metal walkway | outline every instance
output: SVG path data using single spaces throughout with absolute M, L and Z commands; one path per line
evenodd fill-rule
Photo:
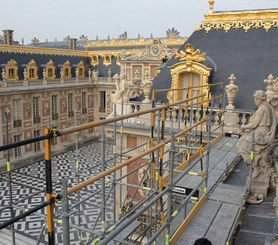
M 232 138 L 224 137 L 212 147 L 210 158 L 208 191 L 210 191 L 208 198 L 204 205 L 193 221 L 192 221 L 179 240 L 177 244 L 181 245 L 188 244 L 194 244 L 194 241 L 200 238 L 205 237 L 209 239 L 214 245 L 225 245 L 232 235 L 235 225 L 239 217 L 240 212 L 243 205 L 243 200 L 246 190 L 245 186 L 240 186 L 222 183 L 221 178 L 233 162 L 237 159 L 238 153 L 235 145 L 237 141 L 237 138 Z M 196 176 L 189 176 L 181 181 L 180 185 L 186 187 L 193 185 L 196 180 Z M 195 171 L 198 171 L 197 165 L 196 167 Z

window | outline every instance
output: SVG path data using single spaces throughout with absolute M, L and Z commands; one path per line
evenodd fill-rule
M 21 147 L 18 147 L 14 148 L 14 156 L 16 157 L 21 156 Z M 19 136 L 21 135 L 14 135 L 14 143 L 19 142 L 21 137 Z
M 34 78 L 35 71 L 32 67 L 30 70 L 29 68 L 29 78 L 32 78 L 30 79 Z
M 17 73 L 18 69 L 17 62 L 15 60 L 11 59 L 12 60 L 8 61 L 5 69 L 6 75 L 6 79 L 9 80 L 18 80 L 18 76 Z
M 41 147 L 40 149 L 40 140 L 39 142 L 35 142 L 34 145 L 34 150 L 35 152 L 40 151 Z M 40 130 L 34 130 L 34 136 L 35 138 L 40 136 Z
M 28 63 L 27 68 L 28 79 L 38 79 L 38 77 L 37 73 L 38 67 L 37 68 L 36 63 L 34 59 L 30 59 L 32 60 Z
M 52 95 L 51 103 L 52 107 L 52 120 L 57 120 L 58 118 L 57 102 L 57 95 Z
M 86 96 L 86 92 L 82 92 L 82 114 L 86 114 L 87 113 L 87 109 Z
M 41 117 L 40 119 L 39 103 L 39 97 L 33 97 L 33 123 L 40 123 Z
M 13 126 L 16 127 L 21 127 L 22 125 L 21 112 L 20 103 L 21 105 L 21 100 L 19 99 L 13 99 L 12 102 L 12 108 L 13 122 Z
M 150 79 L 152 80 L 157 76 L 159 67 L 154 65 L 151 65 L 150 68 Z
M 46 66 L 46 78 L 50 79 L 54 79 L 55 77 L 55 67 L 53 62 L 52 59 L 50 59 Z
M 180 88 L 184 88 L 198 86 L 200 85 L 200 77 L 198 74 L 192 73 L 185 73 L 181 75 L 179 81 Z M 188 96 L 191 97 L 196 96 L 200 94 L 200 88 L 192 88 L 194 89 L 190 89 L 189 92 Z M 186 99 L 187 91 L 185 90 L 181 92 L 179 92 L 178 100 L 181 100 Z M 198 101 L 196 100 L 192 101 L 194 102 L 194 103 Z
M 71 66 L 69 61 L 68 60 L 63 64 L 63 69 L 62 67 L 63 71 L 63 74 L 64 78 L 71 78 Z
M 69 76 L 69 68 L 65 68 L 65 77 L 68 78 Z
M 142 65 L 133 65 L 132 68 L 132 78 L 134 78 L 138 76 L 141 80 L 142 78 Z
M 69 117 L 73 117 L 74 116 L 73 107 L 73 94 L 71 93 L 69 94 L 68 95 L 68 115 Z
M 85 75 L 85 66 L 83 61 L 81 60 L 78 65 L 77 67 L 78 71 L 78 76 L 80 77 L 84 77 Z
M 47 76 L 48 78 L 52 78 L 53 76 L 53 69 L 47 69 Z
M 10 68 L 9 70 L 8 68 L 8 79 L 15 79 L 15 69 L 14 68 Z
M 106 91 L 100 91 L 100 103 L 99 112 L 105 112 L 106 108 Z

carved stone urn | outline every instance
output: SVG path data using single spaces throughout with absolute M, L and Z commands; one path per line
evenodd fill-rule
M 234 74 L 231 74 L 229 78 L 228 79 L 230 80 L 230 84 L 226 86 L 225 87 L 226 95 L 227 93 L 228 105 L 226 107 L 227 110 L 233 110 L 235 109 L 234 102 L 235 97 L 238 92 L 238 86 L 235 85 L 234 82 L 236 80 L 236 76 L 235 78 Z

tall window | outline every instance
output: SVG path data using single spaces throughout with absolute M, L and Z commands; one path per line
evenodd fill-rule
M 15 79 L 15 69 L 14 68 L 10 68 L 9 70 L 8 68 L 8 79 Z
M 53 69 L 49 68 L 48 70 L 47 68 L 47 76 L 48 78 L 52 78 L 53 76 Z
M 21 156 L 21 147 L 18 147 L 14 148 L 14 156 L 16 157 Z M 14 135 L 14 143 L 19 142 L 21 137 L 19 136 L 21 135 Z
M 86 114 L 87 113 L 87 109 L 86 96 L 86 92 L 82 92 L 82 114 Z
M 51 99 L 52 109 L 52 120 L 57 120 L 58 118 L 57 102 L 57 95 L 52 95 L 52 101 Z
M 32 78 L 30 79 L 35 78 L 35 69 L 31 68 L 29 70 L 29 78 Z
M 14 127 L 18 127 L 22 126 L 21 112 L 20 103 L 21 105 L 21 100 L 19 99 L 13 99 L 12 102 L 12 109 L 13 121 L 13 125 Z
M 105 112 L 106 108 L 106 91 L 100 91 L 100 103 L 99 112 Z
M 40 119 L 41 121 L 40 117 L 39 102 L 39 97 L 33 97 L 33 122 L 36 123 L 40 123 Z
M 65 77 L 68 78 L 69 76 L 69 69 L 67 68 L 65 68 Z
M 35 152 L 40 151 L 41 147 L 40 149 L 40 140 L 39 142 L 35 142 L 34 145 L 34 150 Z M 40 135 L 40 130 L 34 130 L 34 137 L 39 137 Z
M 68 115 L 69 117 L 73 117 L 74 116 L 73 107 L 73 94 L 71 93 L 69 94 L 68 95 Z
M 194 87 L 200 85 L 200 77 L 198 74 L 192 73 L 185 73 L 181 75 L 179 79 L 179 84 L 180 88 Z M 189 98 L 200 94 L 200 88 L 189 89 L 189 95 L 188 93 Z M 179 91 L 178 95 L 178 100 L 182 100 L 186 98 L 186 94 L 185 90 L 183 91 Z M 198 101 L 196 100 L 192 101 L 194 102 L 194 103 Z

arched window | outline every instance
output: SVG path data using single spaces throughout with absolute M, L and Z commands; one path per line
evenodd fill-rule
M 51 58 L 47 64 L 46 69 L 46 78 L 49 79 L 54 79 L 56 77 L 55 74 L 55 67 L 53 62 Z
M 32 60 L 28 63 L 27 68 L 27 75 L 28 79 L 32 80 L 37 79 L 38 79 L 38 77 L 37 73 L 38 67 L 36 65 L 36 61 L 35 63 L 34 59 L 30 59 Z
M 7 66 L 5 67 L 6 77 L 7 80 L 18 80 L 18 73 L 17 75 L 18 69 L 17 62 L 15 60 L 11 59 L 11 60 L 7 62 Z

